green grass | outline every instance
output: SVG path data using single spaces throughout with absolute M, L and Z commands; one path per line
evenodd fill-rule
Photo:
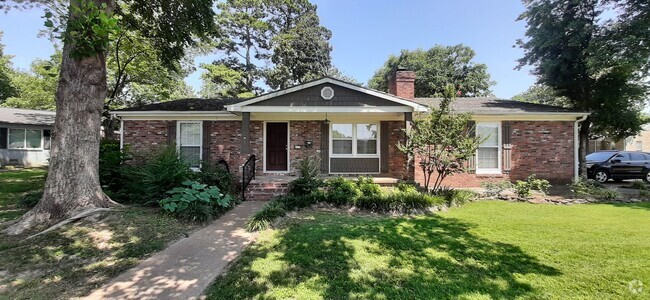
M 196 225 L 183 223 L 167 215 L 161 214 L 159 209 L 128 206 L 123 210 L 98 216 L 68 225 L 47 234 L 25 241 L 25 236 L 6 236 L 0 233 L 0 299 L 65 299 L 86 295 L 150 255 L 165 248 L 167 244 L 182 237 L 195 229 Z M 14 209 L 24 193 L 42 188 L 44 171 L 40 170 L 20 170 L 20 171 L 0 173 L 0 213 L 13 210 L 13 215 L 4 213 L 3 218 L 11 219 L 19 217 L 26 211 Z M 0 230 L 4 229 L 5 225 L 0 225 Z
M 42 189 L 44 184 L 45 178 L 47 171 L 44 169 L 37 168 L 39 169 L 27 169 L 12 171 L 4 171 L 0 172 L 0 223 L 18 218 L 27 211 L 24 207 L 19 207 L 18 203 L 28 192 L 35 191 Z
M 218 279 L 205 293 L 211 299 L 498 299 L 648 299 L 650 294 L 650 203 L 623 205 L 602 204 L 568 206 L 484 201 L 472 203 L 447 213 L 413 218 L 391 218 L 319 212 L 302 212 L 280 229 L 263 231 L 257 242 L 246 251 L 225 276 Z M 627 287 L 632 280 L 639 280 L 645 284 L 644 292 L 635 294 Z

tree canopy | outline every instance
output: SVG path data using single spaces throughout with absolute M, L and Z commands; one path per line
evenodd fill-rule
M 55 95 L 58 82 L 62 55 L 61 50 L 56 50 L 54 54 L 47 60 L 37 59 L 32 62 L 29 71 L 13 70 L 10 80 L 16 89 L 15 95 L 6 99 L 2 106 L 18 108 L 46 110 L 55 110 Z
M 454 86 L 461 96 L 470 97 L 488 96 L 492 94 L 490 87 L 495 84 L 490 78 L 486 65 L 474 62 L 475 52 L 470 47 L 461 44 L 453 46 L 445 46 L 437 45 L 427 50 L 420 49 L 412 50 L 402 50 L 399 56 L 391 55 L 381 68 L 377 70 L 369 82 L 369 88 L 388 92 L 388 79 L 397 68 L 404 68 L 416 72 L 415 91 L 415 97 L 442 97 L 445 91 L 445 87 L 450 84 Z
M 12 69 L 11 60 L 12 57 L 4 54 L 4 46 L 1 42 L 3 34 L 4 33 L 0 32 L 0 104 L 6 99 L 13 96 L 17 93 L 16 89 L 12 83 L 11 78 Z
M 536 84 L 530 87 L 525 91 L 512 97 L 512 100 L 533 103 L 541 104 L 564 107 L 570 108 L 571 104 L 569 100 L 565 97 L 559 96 L 557 92 L 550 87 L 543 85 Z

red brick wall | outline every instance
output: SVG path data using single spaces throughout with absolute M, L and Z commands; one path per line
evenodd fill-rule
M 510 121 L 511 127 L 511 142 L 512 146 L 511 163 L 511 170 L 509 174 L 489 175 L 467 173 L 457 174 L 447 177 L 443 183 L 444 186 L 459 187 L 479 187 L 482 181 L 493 180 L 521 180 L 532 174 L 536 174 L 538 178 L 544 178 L 555 183 L 569 183 L 573 177 L 574 144 L 573 135 L 573 122 L 569 121 Z M 424 184 L 424 176 L 416 161 L 415 180 L 421 184 Z M 432 185 L 435 180 L 435 173 L 431 182 Z
M 321 148 L 321 125 L 322 121 L 290 121 L 290 138 L 289 153 L 292 173 L 296 173 L 297 164 L 302 158 L 314 156 L 320 157 L 319 151 Z M 313 144 L 311 148 L 305 147 L 305 141 L 310 140 Z M 296 146 L 301 147 L 296 150 Z
M 259 121 L 251 121 L 250 126 L 250 134 L 251 150 L 250 154 L 242 154 L 240 150 L 241 148 L 241 121 L 203 121 L 209 124 L 210 137 L 209 150 L 210 160 L 217 161 L 223 159 L 227 161 L 233 174 L 239 178 L 244 163 L 249 159 L 250 155 L 255 155 L 257 160 L 257 165 L 256 174 L 262 174 L 264 161 L 263 154 L 263 123 Z
M 138 120 L 131 121 L 124 121 L 123 127 L 123 142 L 125 146 L 128 145 L 129 149 L 135 153 L 143 153 L 151 151 L 164 146 L 168 145 L 168 121 Z
M 382 176 L 392 177 L 402 179 L 413 179 L 412 169 L 408 175 L 406 171 L 406 167 L 408 160 L 408 156 L 399 150 L 397 146 L 400 141 L 404 144 L 405 138 L 405 134 L 403 130 L 405 127 L 405 122 L 401 121 L 390 121 L 388 126 L 389 130 L 388 149 L 388 171 L 386 172 L 382 171 L 381 177 Z

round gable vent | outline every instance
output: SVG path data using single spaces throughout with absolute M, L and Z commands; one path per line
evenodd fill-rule
M 321 97 L 326 100 L 329 100 L 333 98 L 334 96 L 334 91 L 331 87 L 327 86 L 329 87 L 323 87 L 321 90 Z

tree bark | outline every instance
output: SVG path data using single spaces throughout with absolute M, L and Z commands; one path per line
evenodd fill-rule
M 66 41 L 63 48 L 63 56 L 58 86 L 56 94 L 56 116 L 51 151 L 50 165 L 42 199 L 33 209 L 28 212 L 15 224 L 4 231 L 9 234 L 20 234 L 35 225 L 49 225 L 89 209 L 112 206 L 116 204 L 102 192 L 98 175 L 99 159 L 99 144 L 102 112 L 107 91 L 106 70 L 106 53 L 99 53 L 92 57 L 74 59 L 69 56 L 74 45 Z M 107 12 L 112 12 L 115 7 L 115 0 L 92 0 L 99 8 L 103 2 L 107 4 Z M 75 17 L 70 8 L 68 19 L 73 21 Z M 71 5 L 75 5 L 76 1 L 70 1 Z

